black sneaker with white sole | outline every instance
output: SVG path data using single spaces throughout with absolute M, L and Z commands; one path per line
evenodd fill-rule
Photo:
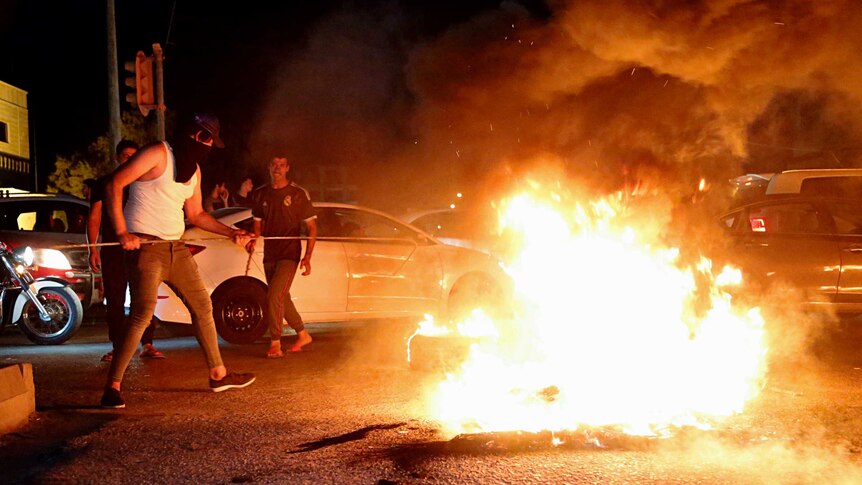
M 115 408 L 113 409 L 125 408 L 125 404 L 120 392 L 113 388 L 109 388 L 105 390 L 101 399 L 101 407 L 106 408 Z
M 237 373 L 229 372 L 220 380 L 209 379 L 209 383 L 210 387 L 213 392 L 220 392 L 234 388 L 243 388 L 254 382 L 256 378 L 253 373 Z

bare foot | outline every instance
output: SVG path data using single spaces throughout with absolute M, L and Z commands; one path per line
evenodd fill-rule
M 284 356 L 283 352 L 281 351 L 280 340 L 272 341 L 270 347 L 267 352 L 266 355 L 267 358 L 279 358 Z
M 312 342 L 313 339 L 306 329 L 298 333 L 296 342 L 289 348 L 290 352 L 299 352 L 305 346 Z

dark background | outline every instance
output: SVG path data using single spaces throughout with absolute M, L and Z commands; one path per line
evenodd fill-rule
M 303 49 L 308 28 L 338 7 L 352 3 L 321 0 L 310 2 L 213 2 L 193 0 L 160 1 L 124 0 L 115 2 L 121 110 L 134 110 L 123 99 L 132 90 L 124 85 L 124 63 L 133 59 L 138 49 L 150 54 L 152 43 L 161 43 L 165 56 L 165 92 L 168 117 L 197 110 L 213 111 L 221 117 L 226 149 L 214 153 L 211 162 L 219 173 L 238 176 L 248 170 L 264 175 L 260 166 L 247 160 L 255 118 L 278 66 Z M 31 129 L 31 157 L 37 161 L 41 189 L 57 154 L 67 155 L 84 149 L 92 140 L 108 131 L 106 52 L 106 2 L 96 1 L 74 2 L 54 0 L 36 2 L 4 0 L 0 3 L 0 44 L 5 48 L 0 60 L 0 79 L 27 91 Z M 475 1 L 440 0 L 407 2 L 363 1 L 359 7 L 397 10 L 412 19 L 414 42 L 434 34 L 485 9 L 497 7 L 499 2 L 484 0 Z M 540 13 L 545 9 L 541 2 L 527 2 Z

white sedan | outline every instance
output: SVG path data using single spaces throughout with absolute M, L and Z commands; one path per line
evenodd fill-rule
M 443 244 L 429 235 L 382 212 L 353 205 L 333 203 L 314 203 L 318 216 L 318 237 L 312 259 L 312 273 L 308 276 L 296 275 L 291 290 L 291 297 L 305 322 L 326 322 L 384 318 L 421 317 L 427 313 L 440 317 L 459 318 L 476 307 L 500 306 L 501 298 L 510 286 L 496 260 L 484 253 Z M 249 343 L 259 339 L 266 330 L 264 314 L 267 285 L 262 263 L 265 241 L 259 242 L 249 262 L 249 254 L 231 241 L 192 226 L 184 234 L 212 300 L 218 334 L 229 343 Z M 161 321 L 191 323 L 190 314 L 180 299 L 164 283 L 160 288 L 155 314 Z M 252 226 L 251 209 L 234 207 L 216 210 L 212 215 L 228 226 L 249 230 Z

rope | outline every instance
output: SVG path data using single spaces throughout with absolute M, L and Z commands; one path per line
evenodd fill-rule
M 412 243 L 413 247 L 410 253 L 404 260 L 397 270 L 392 273 L 392 276 L 399 274 L 408 261 L 410 260 L 418 247 L 418 242 L 412 239 L 398 238 L 366 237 L 316 237 L 315 241 L 332 241 L 363 242 L 367 241 L 382 242 L 407 242 Z M 185 243 L 190 242 L 200 242 L 230 239 L 224 236 L 218 237 L 210 237 L 190 239 L 171 240 L 151 239 L 142 239 L 139 244 L 160 244 L 181 241 Z M 96 243 L 73 244 L 52 246 L 52 249 L 73 249 L 97 247 L 118 246 L 122 244 L 118 242 Z M 267 240 L 307 240 L 312 239 L 306 236 L 260 236 L 248 238 L 256 240 L 258 239 Z M 246 263 L 245 274 L 247 276 L 250 270 L 253 254 L 251 251 Z
M 417 242 L 411 239 L 399 238 L 365 237 L 336 237 L 316 237 L 315 241 L 348 241 L 361 242 L 366 241 L 389 242 L 409 242 L 415 246 L 419 246 Z M 140 244 L 159 244 L 177 242 L 200 242 L 230 239 L 224 236 L 218 237 L 210 237 L 190 239 L 169 240 L 153 239 L 141 239 Z M 74 249 L 96 247 L 118 246 L 122 244 L 118 242 L 104 242 L 100 243 L 92 243 L 72 244 L 51 246 L 50 249 Z M 307 240 L 312 239 L 306 236 L 261 236 L 259 237 L 251 237 L 248 239 L 273 240 Z

